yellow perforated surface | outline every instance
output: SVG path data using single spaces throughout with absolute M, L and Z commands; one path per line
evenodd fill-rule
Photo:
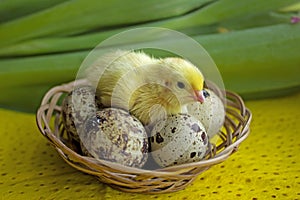
M 82 173 L 67 165 L 58 155 L 53 147 L 47 144 L 46 140 L 39 132 L 35 123 L 35 116 L 31 114 L 26 114 L 0 109 L 0 199 L 100 199 L 163 199 L 207 199 L 300 199 L 300 92 L 299 94 L 282 98 L 246 102 L 246 105 L 253 111 L 253 119 L 250 136 L 242 143 L 238 152 L 234 154 L 226 161 L 213 167 L 199 176 L 193 183 L 184 190 L 174 193 L 158 195 L 149 195 L 125 193 L 115 190 L 101 183 L 93 177 Z

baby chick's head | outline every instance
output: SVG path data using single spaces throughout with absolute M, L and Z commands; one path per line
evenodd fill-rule
M 204 78 L 202 74 L 198 68 L 191 63 L 181 58 L 170 57 L 161 60 L 162 64 L 166 67 L 171 68 L 172 72 L 169 77 L 169 86 L 173 90 L 180 101 L 184 104 L 191 102 L 196 101 L 203 103 L 205 99 L 206 93 L 203 89 L 204 89 Z

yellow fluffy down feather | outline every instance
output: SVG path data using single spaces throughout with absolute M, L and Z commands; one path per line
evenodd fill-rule
M 203 89 L 204 79 L 202 74 L 197 67 L 184 59 L 172 57 L 163 59 L 156 59 L 149 56 L 142 52 L 122 51 L 117 51 L 100 57 L 92 66 L 87 69 L 86 74 L 87 78 L 96 89 L 96 94 L 101 103 L 106 107 L 115 107 L 127 110 L 141 121 L 144 125 L 148 125 L 160 119 L 167 114 L 167 115 L 186 111 L 185 104 L 196 101 L 203 102 L 204 100 Z

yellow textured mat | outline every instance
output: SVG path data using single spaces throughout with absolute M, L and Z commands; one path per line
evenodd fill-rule
M 295 95 L 271 100 L 249 101 L 245 103 L 253 111 L 253 119 L 250 136 L 241 145 L 238 152 L 234 154 L 226 161 L 213 167 L 199 176 L 196 181 L 184 190 L 174 193 L 158 195 L 145 195 L 119 192 L 101 183 L 93 177 L 77 171 L 64 162 L 38 131 L 33 114 L 26 114 L 0 109 L 0 199 L 115 199 L 164 199 L 168 198 L 173 199 L 251 199 L 300 199 L 300 93 Z

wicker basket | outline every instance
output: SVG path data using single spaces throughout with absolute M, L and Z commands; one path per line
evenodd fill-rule
M 252 114 L 245 106 L 242 99 L 237 95 L 231 92 L 226 92 L 226 117 L 223 129 L 219 133 L 221 141 L 217 146 L 213 146 L 209 155 L 202 161 L 174 166 L 160 169 L 152 170 L 139 169 L 125 166 L 115 163 L 103 160 L 97 160 L 91 157 L 84 156 L 74 150 L 66 137 L 66 132 L 63 127 L 61 113 L 61 107 L 59 103 L 66 93 L 69 93 L 73 88 L 75 83 L 81 85 L 87 84 L 83 79 L 79 81 L 73 82 L 55 87 L 48 91 L 43 99 L 40 107 L 37 112 L 37 124 L 41 132 L 50 142 L 55 148 L 59 154 L 68 164 L 81 171 L 96 176 L 102 182 L 122 191 L 144 193 L 152 194 L 172 192 L 183 189 L 193 181 L 200 174 L 214 165 L 222 162 L 228 158 L 232 153 L 236 151 L 240 143 L 247 138 L 249 131 L 249 126 Z

